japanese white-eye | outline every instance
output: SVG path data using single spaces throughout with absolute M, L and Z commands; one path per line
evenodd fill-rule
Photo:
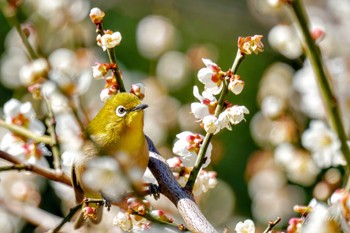
M 91 188 L 94 184 L 85 184 L 83 177 L 85 171 L 86 173 L 88 162 L 95 158 L 101 154 L 115 157 L 119 161 L 118 157 L 122 154 L 127 156 L 123 158 L 123 167 L 126 172 L 131 171 L 131 169 L 138 169 L 141 175 L 146 170 L 149 158 L 149 154 L 147 142 L 143 130 L 143 110 L 148 106 L 141 103 L 138 97 L 130 93 L 119 93 L 109 99 L 95 117 L 88 125 L 86 130 L 93 142 L 86 142 L 84 146 L 84 152 L 82 157 L 75 160 L 72 167 L 72 183 L 74 190 L 77 203 L 81 203 L 85 198 L 102 199 L 104 194 Z M 91 220 L 94 223 L 100 223 L 102 215 L 102 207 L 92 206 L 97 209 L 97 212 Z M 82 219 L 76 223 L 76 228 L 80 227 L 82 223 Z

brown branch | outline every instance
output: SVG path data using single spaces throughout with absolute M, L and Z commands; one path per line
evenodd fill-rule
M 16 157 L 9 154 L 4 151 L 0 151 L 0 158 L 4 159 L 5 160 L 14 164 L 22 165 L 23 167 L 22 171 L 23 170 L 30 171 L 49 179 L 55 181 L 63 183 L 67 185 L 71 186 L 71 181 L 69 177 L 61 171 L 56 171 L 52 169 L 38 166 L 34 164 L 25 163 Z
M 278 216 L 275 221 L 271 221 L 269 222 L 267 227 L 263 233 L 267 233 L 271 231 L 281 220 L 280 216 L 279 218 Z
M 147 137 L 150 153 L 150 160 L 148 166 L 154 176 L 157 180 L 159 185 L 160 192 L 166 196 L 178 209 L 188 228 L 193 232 L 217 232 L 215 229 L 208 221 L 202 213 L 197 205 L 194 200 L 192 193 L 182 188 L 176 180 L 166 162 L 162 156 L 159 153 L 151 140 Z
M 188 228 L 193 232 L 217 232 L 214 227 L 210 224 L 200 210 L 198 206 L 195 202 L 192 193 L 181 187 L 176 180 L 166 162 L 156 149 L 152 141 L 147 137 L 150 153 L 150 160 L 148 166 L 151 171 L 157 180 L 159 185 L 160 192 L 166 196 L 178 209 Z M 70 178 L 62 172 L 57 172 L 51 169 L 40 167 L 33 164 L 23 164 L 23 162 L 17 158 L 5 152 L 0 150 L 0 158 L 15 164 L 23 165 L 23 170 L 30 171 L 49 179 L 63 183 L 67 185 L 71 185 Z

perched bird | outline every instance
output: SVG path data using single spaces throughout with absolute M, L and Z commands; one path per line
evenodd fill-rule
M 85 184 L 83 176 L 87 169 L 87 164 L 93 159 L 100 155 L 105 155 L 112 156 L 119 160 L 118 156 L 122 154 L 127 157 L 122 158 L 125 164 L 122 164 L 125 171 L 128 172 L 132 169 L 138 169 L 142 175 L 147 167 L 149 159 L 148 145 L 143 130 L 143 110 L 148 106 L 141 103 L 138 97 L 130 93 L 119 93 L 109 99 L 95 117 L 88 125 L 86 131 L 93 141 L 87 141 L 84 146 L 84 152 L 82 157 L 73 162 L 72 171 L 72 183 L 74 190 L 77 203 L 81 203 L 86 198 L 100 199 L 104 198 L 102 193 L 91 188 L 93 184 Z M 94 218 L 89 219 L 94 223 L 100 223 L 102 215 L 102 207 L 92 206 L 98 210 Z M 75 227 L 78 228 L 84 223 L 83 214 L 82 213 L 76 222 Z

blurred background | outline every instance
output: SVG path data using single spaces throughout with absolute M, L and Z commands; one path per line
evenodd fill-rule
M 201 58 L 208 58 L 214 61 L 224 70 L 228 70 L 232 65 L 237 49 L 237 37 L 259 34 L 264 36 L 263 42 L 266 47 L 264 53 L 247 57 L 237 72 L 246 83 L 244 91 L 238 96 L 230 96 L 230 100 L 233 104 L 244 105 L 250 110 L 245 122 L 234 127 L 232 132 L 226 130 L 214 137 L 212 161 L 210 169 L 217 172 L 219 180 L 223 180 L 224 198 L 228 203 L 221 203 L 228 209 L 217 212 L 208 207 L 205 211 L 209 215 L 220 216 L 222 223 L 227 223 L 226 216 L 233 215 L 245 218 L 251 217 L 251 201 L 247 190 L 246 164 L 251 155 L 257 148 L 250 134 L 249 124 L 257 109 L 257 90 L 263 71 L 273 62 L 283 58 L 278 54 L 271 50 L 267 42 L 269 23 L 258 18 L 247 1 L 231 1 L 227 0 L 211 1 L 206 0 L 180 1 L 133 1 L 84 1 L 80 0 L 70 1 L 46 1 L 32 0 L 25 1 L 19 16 L 35 34 L 38 39 L 37 49 L 46 57 L 61 48 L 76 53 L 79 49 L 82 54 L 88 49 L 97 60 L 89 59 L 87 66 L 108 59 L 95 43 L 95 30 L 87 15 L 91 7 L 100 7 L 106 14 L 103 28 L 121 32 L 123 38 L 121 44 L 116 50 L 117 57 L 127 88 L 132 83 L 140 81 L 146 85 L 146 97 L 145 102 L 150 104 L 146 117 L 146 131 L 161 150 L 165 157 L 173 156 L 171 150 L 176 134 L 188 130 L 204 134 L 191 114 L 189 104 L 196 100 L 192 93 L 193 84 L 204 90 L 196 77 L 199 69 L 204 67 Z M 0 103 L 1 107 L 11 96 L 21 99 L 29 98 L 18 77 L 18 68 L 27 62 L 25 53 L 17 51 L 15 47 L 21 47 L 19 39 L 14 43 L 15 32 L 2 14 L 0 20 L 0 42 L 1 64 Z M 94 103 L 99 101 L 98 93 L 91 90 L 84 94 L 87 108 L 95 105 L 88 102 L 95 98 Z M 46 208 L 52 208 L 52 200 L 45 200 L 54 196 L 50 187 L 46 187 L 43 192 L 47 192 L 41 205 Z M 103 87 L 103 81 L 91 80 L 91 86 Z M 212 205 L 217 205 L 221 197 L 220 191 L 213 196 L 219 196 Z M 27 226 L 27 233 L 32 229 Z M 98 108 L 91 110 L 97 112 Z M 68 59 L 64 57 L 58 59 Z
M 244 92 L 237 96 L 229 96 L 230 103 L 246 106 L 251 113 L 245 117 L 247 121 L 233 127 L 232 131 L 224 131 L 215 136 L 213 140 L 212 162 L 208 169 L 216 171 L 219 182 L 216 188 L 202 196 L 200 202 L 204 213 L 218 226 L 228 225 L 232 230 L 237 221 L 246 218 L 254 218 L 263 228 L 267 221 L 279 216 L 284 216 L 284 224 L 292 214 L 292 205 L 308 203 L 305 198 L 312 189 L 301 190 L 299 185 L 284 186 L 276 192 L 269 192 L 274 187 L 260 186 L 256 184 L 265 183 L 278 185 L 286 183 L 283 172 L 277 169 L 269 169 L 255 177 L 256 173 L 266 167 L 271 168 L 271 150 L 275 146 L 266 142 L 270 132 L 265 129 L 277 126 L 264 124 L 265 128 L 252 123 L 261 121 L 260 106 L 263 98 L 269 96 L 270 90 L 266 87 L 271 87 L 276 96 L 285 96 L 290 93 L 291 78 L 295 70 L 303 66 L 303 58 L 300 45 L 296 42 L 286 45 L 288 40 L 296 34 L 288 30 L 282 30 L 282 37 L 276 36 L 280 47 L 284 42 L 282 54 L 271 49 L 267 39 L 270 29 L 279 22 L 288 22 L 289 15 L 278 11 L 264 1 L 254 0 L 219 0 L 215 1 L 203 0 L 181 1 L 164 0 L 92 1 L 76 0 L 72 1 L 66 0 L 49 1 L 43 0 L 28 0 L 23 2 L 19 12 L 19 19 L 30 33 L 29 39 L 42 56 L 47 57 L 54 68 L 75 78 L 75 91 L 82 96 L 81 101 L 91 118 L 101 107 L 99 92 L 105 83 L 92 79 L 90 67 L 96 62 L 107 61 L 107 57 L 95 43 L 95 29 L 88 16 L 91 7 L 98 7 L 105 11 L 104 28 L 120 32 L 123 38 L 120 46 L 116 48 L 117 59 L 127 87 L 136 82 L 144 82 L 146 89 L 146 97 L 144 101 L 150 105 L 146 112 L 145 132 L 154 140 L 164 157 L 173 157 L 171 149 L 177 133 L 187 130 L 205 134 L 190 112 L 190 103 L 196 101 L 192 91 L 194 84 L 203 89 L 197 78 L 197 71 L 204 66 L 201 58 L 209 58 L 226 71 L 231 67 L 237 50 L 237 40 L 239 36 L 247 36 L 259 34 L 264 36 L 265 51 L 258 55 L 247 56 L 239 68 L 238 73 L 245 82 Z M 0 18 L 0 52 L 1 56 L 0 91 L 0 107 L 11 97 L 32 101 L 19 77 L 19 68 L 28 62 L 27 56 L 19 39 L 8 20 L 1 13 Z M 41 194 L 40 207 L 62 216 L 58 195 L 54 190 L 51 183 L 47 182 L 39 189 Z M 297 127 L 285 119 L 278 124 L 284 129 L 273 133 L 276 144 L 291 133 Z M 318 8 L 317 14 L 330 12 L 336 16 L 337 10 L 325 1 L 307 1 L 310 5 L 314 4 L 314 10 Z M 275 74 L 264 79 L 265 90 L 259 92 L 261 78 L 269 72 Z M 30 232 L 35 228 L 29 224 L 22 224 L 23 228 L 20 232 Z M 259 200 L 252 201 L 261 190 L 268 192 L 263 192 Z M 279 110 L 266 108 L 270 115 Z M 281 109 L 274 99 L 270 99 L 276 108 Z M 4 10 L 6 2 L 0 1 Z M 258 148 L 263 147 L 268 149 L 263 151 Z M 62 80 L 61 75 L 55 78 Z M 248 188 L 248 180 L 252 183 Z

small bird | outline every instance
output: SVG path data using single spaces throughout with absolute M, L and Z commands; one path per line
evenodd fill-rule
M 149 106 L 141 103 L 140 99 L 136 95 L 129 93 L 119 93 L 109 99 L 95 117 L 88 125 L 86 131 L 93 141 L 87 141 L 83 147 L 83 155 L 73 163 L 72 170 L 72 183 L 74 190 L 77 203 L 82 203 L 85 198 L 102 199 L 104 194 L 90 188 L 94 184 L 84 184 L 83 175 L 87 168 L 87 163 L 98 156 L 100 151 L 102 155 L 114 156 L 118 161 L 118 155 L 123 154 L 127 156 L 127 164 L 122 164 L 126 172 L 131 171 L 131 169 L 138 169 L 143 174 L 147 167 L 149 159 L 148 145 L 143 130 L 144 121 L 143 118 L 143 109 Z M 98 210 L 95 217 L 90 219 L 93 223 L 97 224 L 101 221 L 103 208 L 91 205 Z M 76 220 L 75 228 L 79 228 L 84 223 L 83 214 Z M 122 159 L 125 163 L 125 158 Z

